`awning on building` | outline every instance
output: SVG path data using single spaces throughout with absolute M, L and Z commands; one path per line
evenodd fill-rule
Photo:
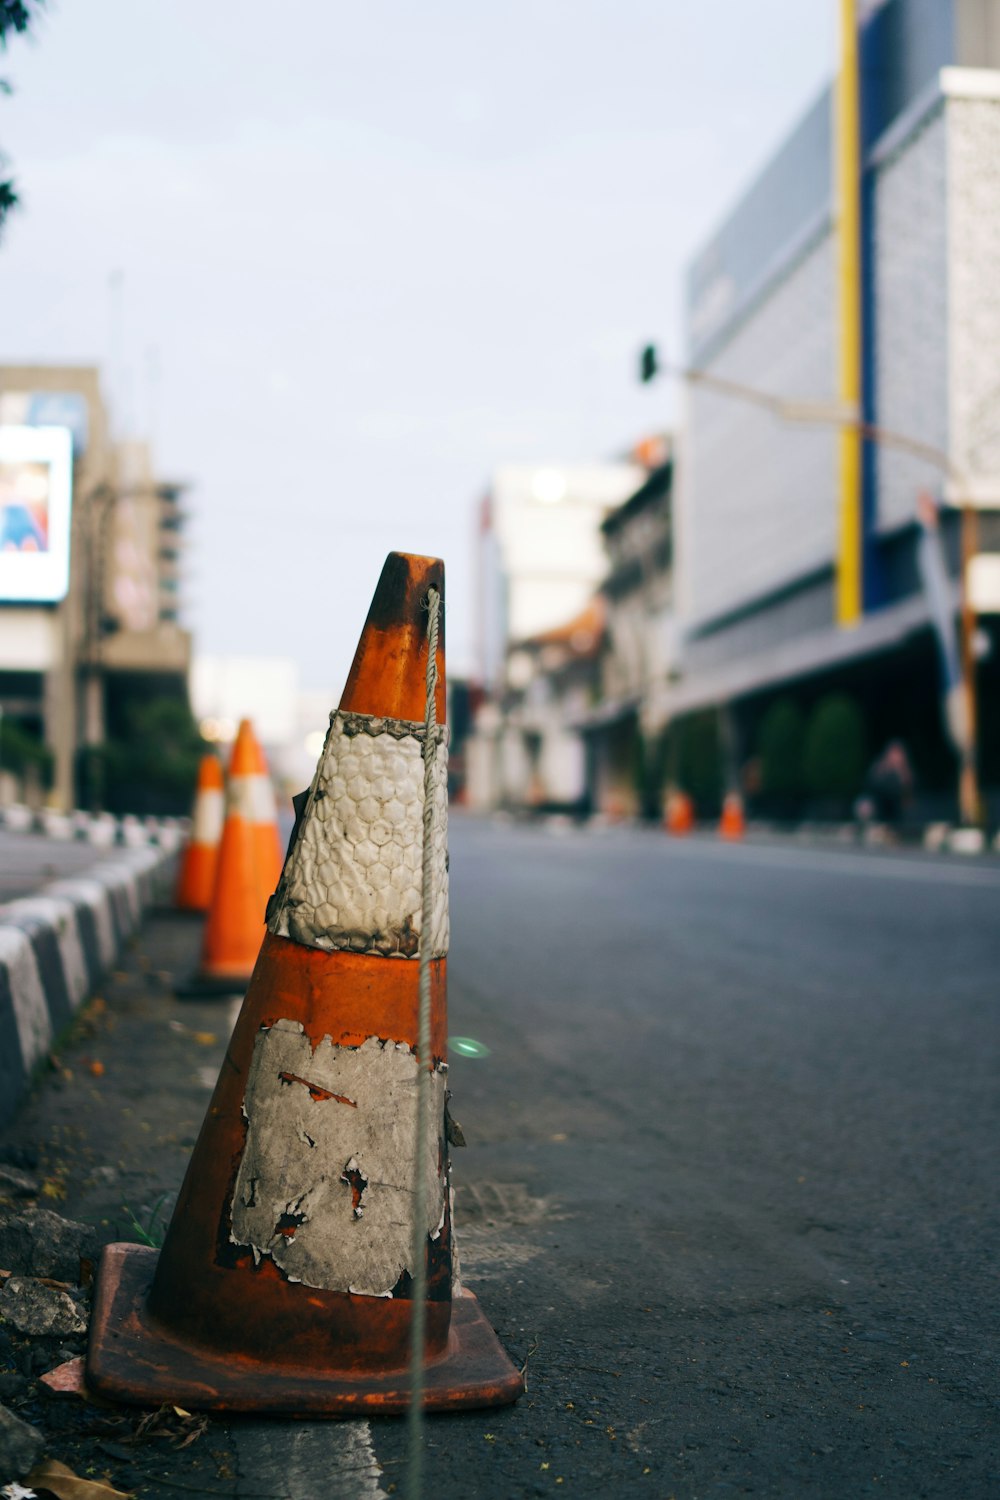
M 606 701 L 599 704 L 584 714 L 569 721 L 567 727 L 582 733 L 587 733 L 610 727 L 639 712 L 641 701 L 637 694 L 626 698 Z
M 671 719 L 701 708 L 738 699 L 756 691 L 841 666 L 902 644 L 909 636 L 930 625 L 926 599 L 920 594 L 892 607 L 868 615 L 851 629 L 839 629 L 831 623 L 828 629 L 794 637 L 752 655 L 741 657 L 715 669 L 703 670 L 688 678 L 682 677 L 663 688 L 659 706 Z

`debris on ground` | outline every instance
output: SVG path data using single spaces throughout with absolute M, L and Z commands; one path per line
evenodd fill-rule
M 87 1322 L 80 1308 L 66 1290 L 59 1289 L 36 1278 L 21 1276 L 10 1276 L 0 1292 L 0 1317 L 19 1333 L 35 1336 L 62 1336 L 85 1333 L 87 1329 Z
M 22 1478 L 31 1468 L 41 1454 L 45 1441 L 40 1431 L 14 1414 L 6 1406 L 0 1405 L 0 1483 Z
M 97 1254 L 97 1235 L 94 1228 L 65 1218 L 49 1209 L 22 1206 L 18 1208 L 0 1208 L 0 1266 L 21 1275 L 36 1277 L 50 1277 L 64 1282 L 86 1284 L 91 1275 Z
M 102 1482 L 85 1479 L 77 1475 L 67 1466 L 55 1460 L 47 1459 L 33 1468 L 26 1476 L 26 1482 L 37 1495 L 52 1495 L 57 1500 L 126 1500 L 126 1493 Z
M 0 1198 L 11 1200 L 20 1200 L 37 1198 L 41 1191 L 41 1183 L 29 1173 L 15 1166 L 0 1163 Z

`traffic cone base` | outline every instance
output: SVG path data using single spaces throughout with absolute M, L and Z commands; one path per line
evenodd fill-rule
M 349 1371 L 325 1366 L 330 1350 L 317 1347 L 315 1358 L 295 1365 L 178 1340 L 148 1313 L 148 1297 L 159 1253 L 142 1246 L 113 1243 L 102 1254 L 92 1320 L 87 1369 L 87 1386 L 116 1401 L 154 1407 L 167 1400 L 204 1411 L 240 1411 L 294 1417 L 351 1417 L 359 1414 L 394 1415 L 404 1412 L 411 1402 L 405 1359 L 396 1369 Z M 524 1381 L 507 1356 L 473 1294 L 465 1290 L 451 1302 L 450 1327 L 443 1352 L 425 1361 L 422 1385 L 422 1408 L 442 1412 L 512 1403 L 521 1393 Z M 358 1348 L 365 1348 L 369 1335 L 359 1315 Z M 322 1327 L 322 1313 L 314 1306 L 311 1318 Z M 343 1347 L 337 1347 L 338 1361 L 343 1359 Z M 245 1311 L 240 1335 L 245 1336 Z

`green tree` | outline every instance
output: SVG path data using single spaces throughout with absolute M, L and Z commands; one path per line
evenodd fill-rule
M 829 694 L 817 703 L 810 716 L 806 730 L 804 752 L 804 775 L 807 789 L 816 796 L 848 802 L 856 796 L 862 785 L 866 763 L 865 726 L 859 706 L 849 694 Z
M 759 727 L 756 746 L 761 765 L 761 785 L 763 794 L 778 812 L 788 815 L 793 810 L 802 792 L 803 779 L 804 727 L 803 716 L 796 703 L 790 697 L 774 700 L 765 712 Z
M 186 701 L 165 697 L 134 704 L 126 715 L 126 733 L 88 750 L 80 771 L 84 782 L 83 803 L 88 806 L 103 805 L 113 812 L 164 815 L 185 814 L 191 809 L 200 758 L 209 747 L 201 736 Z
M 34 774 L 42 785 L 47 787 L 51 784 L 53 765 L 53 755 L 40 738 L 6 715 L 0 718 L 0 768 L 19 777 Z
M 0 0 L 0 51 L 6 51 L 11 35 L 26 33 L 44 4 L 44 0 Z M 15 185 L 12 179 L 0 176 L 0 235 L 7 216 L 19 201 Z M 8 80 L 0 77 L 0 94 L 10 94 L 12 90 Z M 6 167 L 6 159 L 0 151 L 0 172 Z
M 693 798 L 700 817 L 714 816 L 720 808 L 723 785 L 723 769 L 718 717 L 715 707 L 687 715 L 673 727 L 672 768 L 677 784 Z

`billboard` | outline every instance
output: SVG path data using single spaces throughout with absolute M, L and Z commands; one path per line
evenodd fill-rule
M 0 602 L 56 602 L 66 596 L 69 578 L 70 526 L 72 482 L 72 436 L 67 427 L 0 426 Z
M 79 458 L 86 452 L 89 432 L 89 411 L 86 397 L 81 392 L 36 390 L 32 391 L 5 390 L 0 395 L 0 425 L 59 427 L 67 427 L 72 434 L 74 457 Z

